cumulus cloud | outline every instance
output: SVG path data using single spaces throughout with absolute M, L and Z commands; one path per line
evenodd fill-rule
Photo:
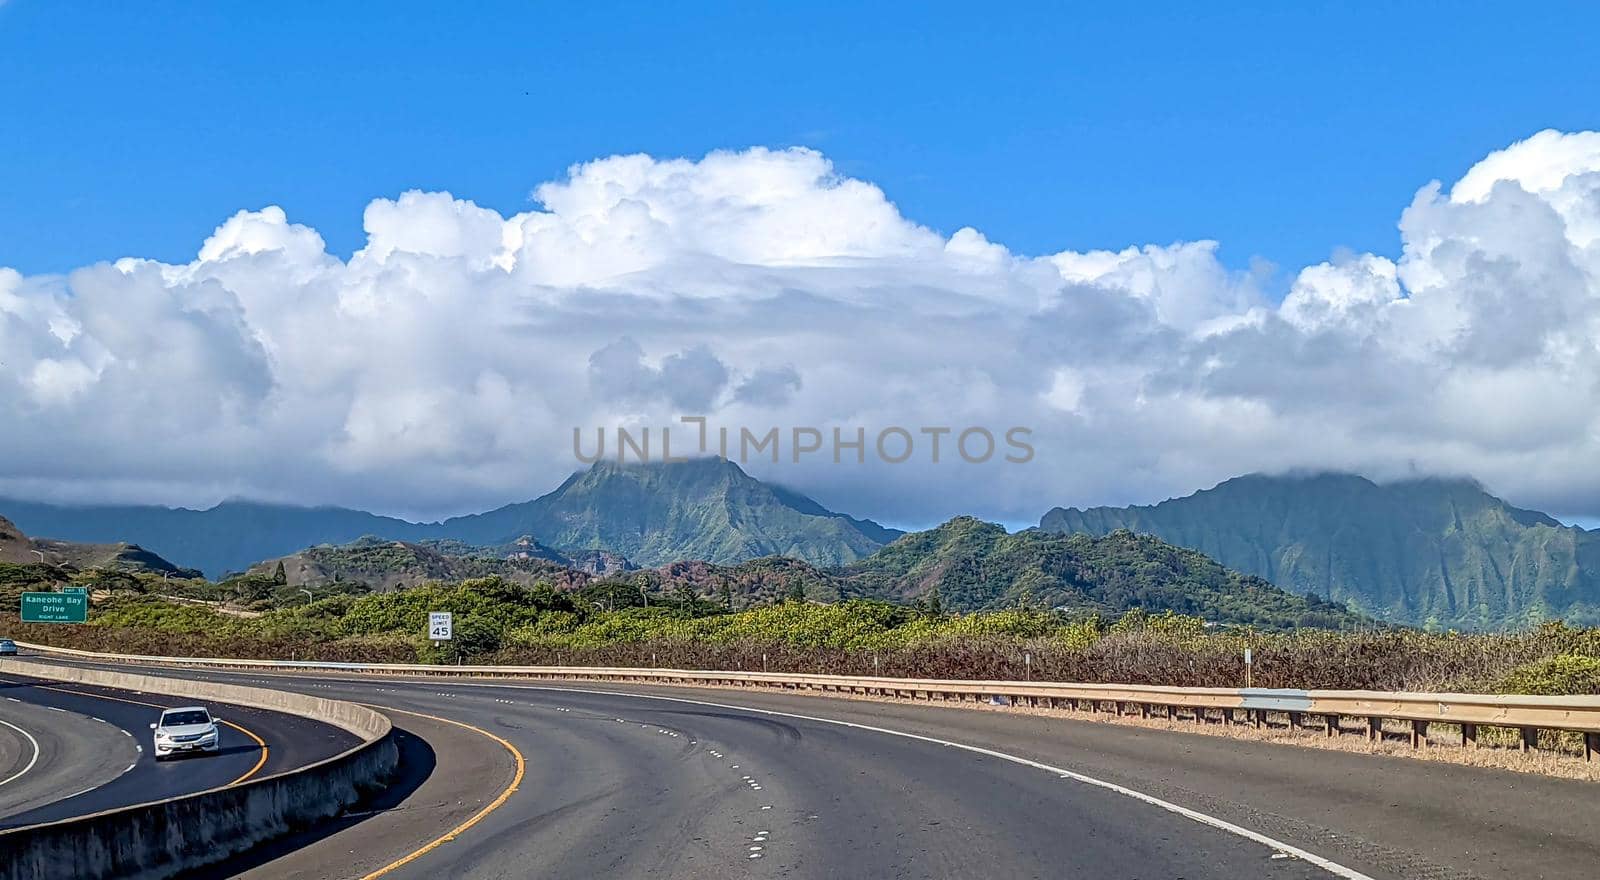
M 412 516 L 438 516 L 533 496 L 573 470 L 572 428 L 667 426 L 691 414 L 737 429 L 945 427 L 1031 428 L 1036 457 L 1026 465 L 907 462 L 834 465 L 830 455 L 751 467 L 857 514 L 919 524 L 963 511 L 1024 522 L 1055 504 L 1148 502 L 1251 470 L 1336 466 L 1383 476 L 1422 472 L 1474 475 L 1523 504 L 1600 516 L 1600 326 L 1600 134 L 1545 131 L 1489 155 L 1453 184 L 1426 184 L 1399 214 L 1398 257 L 1346 252 L 1294 273 L 1287 292 L 1273 290 L 1262 272 L 1228 269 L 1212 241 L 1134 244 L 1119 250 L 1023 255 L 969 227 L 945 236 L 902 215 L 885 193 L 805 149 L 717 152 L 697 160 L 622 155 L 584 163 L 534 190 L 537 208 L 509 217 L 441 192 L 374 199 L 363 215 L 367 244 L 347 260 L 329 254 L 321 236 L 272 205 L 228 217 L 185 264 L 129 258 L 50 277 L 0 270 L 0 494 L 204 504 L 228 496 L 356 505 Z
M 708 412 L 728 382 L 728 368 L 703 344 L 663 358 L 658 368 L 645 363 L 645 352 L 634 339 L 624 337 L 594 352 L 589 359 L 589 387 L 598 400 L 646 405 L 659 401 L 668 403 L 682 411 L 690 413 Z
M 741 382 L 735 392 L 735 400 L 763 407 L 779 407 L 787 404 L 801 387 L 802 383 L 799 373 L 794 366 L 759 368 Z

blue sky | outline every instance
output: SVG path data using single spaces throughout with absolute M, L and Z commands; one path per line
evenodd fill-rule
M 1600 511 L 1600 71 L 1592 44 L 1600 9 L 1571 5 L 1280 3 L 1013 8 L 998 16 L 970 4 L 95 3 L 0 0 L 0 415 L 0 496 L 206 505 L 227 497 L 354 506 L 426 520 L 529 499 L 573 470 L 572 429 L 670 424 L 697 413 L 730 427 L 1033 429 L 1039 456 L 1027 467 L 946 466 L 928 446 L 908 463 L 771 462 L 752 470 L 856 515 L 926 525 L 963 512 L 1020 524 L 1057 505 L 1152 503 L 1252 471 L 1338 469 L 1373 476 L 1470 475 L 1517 504 L 1577 518 Z
M 361 211 L 370 199 L 414 188 L 445 190 L 508 214 L 527 208 L 531 188 L 577 162 L 626 151 L 695 158 L 713 149 L 805 144 L 823 150 L 843 173 L 880 184 L 907 217 L 945 232 L 970 224 L 1022 254 L 1214 238 L 1233 267 L 1260 255 L 1289 273 L 1342 247 L 1393 255 L 1398 211 L 1428 179 L 1453 179 L 1485 154 L 1539 130 L 1595 127 L 1600 71 L 1586 42 L 1600 27 L 1593 4 L 1407 4 L 1234 4 L 1203 13 L 1190 3 L 1066 8 L 1050 4 L 995 17 L 969 4 L 703 4 L 692 14 L 677 4 L 389 3 L 384 14 L 356 4 L 296 3 L 141 4 L 10 0 L 0 10 L 0 264 L 29 273 L 54 272 L 128 254 L 185 261 L 217 224 L 239 209 L 281 204 L 293 219 L 317 228 L 340 255 L 361 246 Z

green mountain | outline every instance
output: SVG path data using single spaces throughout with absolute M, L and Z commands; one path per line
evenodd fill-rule
M 1048 532 L 1104 535 L 1123 528 L 1199 551 L 1228 567 L 1259 576 L 1293 593 L 1311 593 L 1392 622 L 1464 629 L 1511 628 L 1558 617 L 1589 625 L 1600 624 L 1600 534 L 1565 526 L 1545 514 L 1516 508 L 1469 480 L 1428 478 L 1381 484 L 1351 474 L 1252 475 L 1229 480 L 1211 489 L 1151 506 L 1050 510 L 1039 526 Z
M 1205 555 L 1122 530 L 1102 537 L 1054 534 L 1033 529 L 1009 535 L 1002 526 L 960 516 L 935 529 L 904 536 L 868 558 L 833 572 L 844 581 L 843 594 L 906 601 L 937 594 L 943 607 L 960 610 L 991 609 L 1031 604 L 1112 615 L 1135 609 L 1178 612 L 1221 623 L 1277 628 L 1300 626 L 1339 628 L 1360 625 L 1363 619 L 1341 607 L 1311 597 L 1295 596 L 1261 579 L 1231 571 Z
M 657 566 L 686 559 L 727 565 L 765 556 L 786 556 L 825 566 L 846 563 L 869 555 L 900 532 L 830 511 L 808 498 L 752 478 L 730 460 L 700 457 L 686 462 L 624 465 L 604 461 L 573 475 L 556 490 L 533 501 L 511 505 L 487 513 L 447 520 L 440 529 L 444 535 L 473 544 L 496 545 L 527 534 L 563 553 L 608 550 L 642 566 Z

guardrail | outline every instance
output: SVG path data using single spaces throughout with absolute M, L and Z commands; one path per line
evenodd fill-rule
M 1322 690 L 1197 688 L 1110 684 L 920 679 L 730 671 L 599 667 L 457 666 L 254 660 L 230 658 L 178 658 L 137 655 L 113 655 L 19 643 L 30 650 L 104 661 L 221 668 L 332 671 L 365 674 L 608 681 L 782 689 L 947 702 L 996 702 L 1040 708 L 1069 708 L 1176 719 L 1186 716 L 1197 723 L 1271 725 L 1320 730 L 1329 736 L 1355 732 L 1376 741 L 1394 733 L 1384 731 L 1383 720 L 1409 721 L 1409 729 L 1400 733 L 1416 748 L 1427 744 L 1430 724 L 1458 726 L 1461 745 L 1475 748 L 1480 726 L 1517 730 L 1522 752 L 1537 748 L 1540 730 L 1569 731 L 1581 735 L 1585 761 L 1594 761 L 1600 753 L 1600 696 L 1546 696 Z M 1345 720 L 1354 719 L 1358 725 L 1352 729 Z
M 161 878 L 218 861 L 262 842 L 335 815 L 387 782 L 399 760 L 388 717 L 358 704 L 263 688 L 40 663 L 3 657 L 0 672 L 260 708 L 302 715 L 348 730 L 362 739 L 359 745 L 317 763 L 235 785 L 69 819 L 0 831 L 0 880 L 94 880 L 126 877 Z M 112 655 L 90 655 L 113 662 L 125 662 Z

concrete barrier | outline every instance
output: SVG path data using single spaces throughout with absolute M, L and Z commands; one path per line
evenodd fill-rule
M 398 764 L 398 752 L 387 716 L 354 703 L 253 687 L 7 660 L 0 662 L 1 672 L 247 706 L 300 715 L 345 729 L 361 737 L 361 744 L 315 764 L 236 785 L 100 813 L 0 832 L 0 880 L 108 880 L 113 877 L 152 880 L 219 861 L 263 842 L 336 815 L 386 783 Z

